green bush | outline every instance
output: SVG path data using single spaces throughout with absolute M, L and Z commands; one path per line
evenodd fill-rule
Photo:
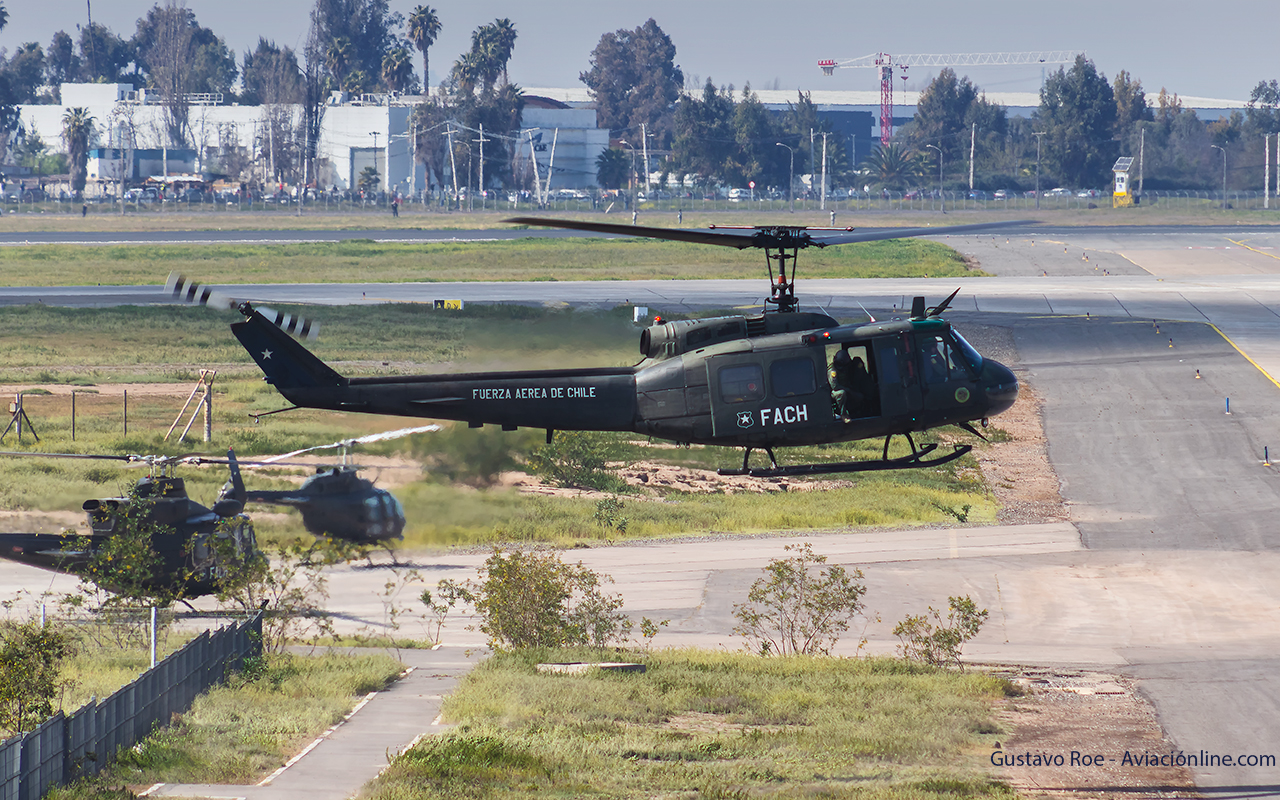
M 556 434 L 551 443 L 544 445 L 534 452 L 529 463 L 534 472 L 560 486 L 614 492 L 626 490 L 626 484 L 621 478 L 606 471 L 606 463 L 617 458 L 620 448 L 616 436 L 606 433 L 582 431 L 564 431 Z
M 963 668 L 960 658 L 963 645 L 978 634 L 989 613 L 986 609 L 978 610 L 973 600 L 967 595 L 962 597 L 949 597 L 949 613 L 945 621 L 939 611 L 930 606 L 927 615 L 909 616 L 896 625 L 892 633 L 900 639 L 899 651 L 905 659 L 937 666 L 952 665 Z

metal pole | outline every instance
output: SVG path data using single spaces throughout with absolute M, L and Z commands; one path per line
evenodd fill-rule
M 1138 188 L 1138 195 L 1142 196 L 1143 184 L 1144 152 L 1145 148 L 1145 128 L 1141 128 L 1140 133 L 1139 173 Z
M 127 437 L 128 429 L 128 401 L 127 388 L 123 392 L 123 423 L 124 433 Z
M 1045 132 L 1032 132 L 1037 139 L 1037 150 L 1036 173 L 1035 194 L 1036 200 L 1035 204 L 1036 210 L 1040 210 L 1040 174 L 1041 152 L 1041 146 L 1042 138 Z
M 646 197 L 650 197 L 652 192 L 650 182 L 650 165 L 647 147 L 647 130 L 646 123 L 641 122 L 642 134 L 642 143 L 643 161 L 645 169 L 645 179 Z
M 970 153 L 969 176 L 969 188 L 971 192 L 974 188 L 974 164 L 976 140 L 976 122 L 973 122 L 971 130 L 971 144 Z
M 157 656 L 157 637 L 156 633 L 157 621 L 157 609 L 153 605 L 150 610 L 150 665 L 152 669 L 156 666 Z
M 1264 160 L 1265 164 L 1264 181 L 1264 209 L 1269 209 L 1270 183 L 1270 168 L 1271 164 L 1270 157 L 1270 134 L 1264 134 Z
M 71 440 L 75 442 L 76 424 L 76 393 L 73 389 L 71 393 Z
M 822 166 L 821 180 L 822 180 L 820 199 L 820 209 L 826 211 L 827 169 L 827 133 L 823 133 Z

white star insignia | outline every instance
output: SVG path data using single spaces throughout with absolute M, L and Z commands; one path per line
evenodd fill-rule
M 262 358 L 265 360 L 269 360 L 272 355 L 272 350 L 267 349 L 262 352 Z

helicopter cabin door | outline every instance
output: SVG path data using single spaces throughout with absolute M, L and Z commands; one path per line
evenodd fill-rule
M 922 405 L 922 393 L 915 361 L 915 348 L 911 334 L 899 334 L 875 339 L 873 345 L 879 372 L 882 416 L 891 417 L 918 412 Z
M 976 381 L 966 358 L 947 331 L 916 332 L 915 337 L 920 359 L 924 410 L 948 410 L 968 402 L 975 395 Z
M 831 422 L 831 403 L 829 390 L 823 376 L 827 366 L 820 362 L 820 350 L 804 348 L 772 353 L 749 353 L 729 354 L 708 359 L 707 366 L 711 397 L 713 435 L 718 437 L 761 434 L 785 438 L 786 432 L 827 424 Z

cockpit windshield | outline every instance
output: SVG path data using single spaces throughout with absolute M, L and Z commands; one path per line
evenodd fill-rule
M 976 373 L 981 372 L 983 365 L 983 358 L 979 352 L 968 343 L 960 333 L 952 329 L 951 333 L 955 340 L 957 347 L 965 359 Z

